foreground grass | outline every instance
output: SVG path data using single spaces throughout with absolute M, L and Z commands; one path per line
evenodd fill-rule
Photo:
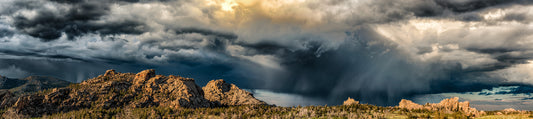
M 43 118 L 397 118 L 401 119 L 406 118 L 461 118 L 459 119 L 470 118 L 460 113 L 442 113 L 437 111 L 421 110 L 408 110 L 390 107 L 384 107 L 362 104 L 357 105 L 343 106 L 318 106 L 296 107 L 281 107 L 257 105 L 241 106 L 217 108 L 196 108 L 198 109 L 180 108 L 176 109 L 164 107 L 157 107 L 128 109 L 130 108 L 122 109 L 118 108 L 112 109 L 85 109 L 51 115 L 43 116 Z
M 478 118 L 481 119 L 528 119 L 533 118 L 533 116 L 530 114 L 513 114 L 509 115 L 488 115 Z
M 50 115 L 45 115 L 40 118 L 51 119 L 76 118 L 103 118 L 107 119 L 124 118 L 128 119 L 135 118 L 206 118 L 210 119 L 243 118 L 273 118 L 277 119 L 284 118 L 334 118 L 338 119 L 355 118 L 378 118 L 397 119 L 420 118 L 454 119 L 462 119 L 475 118 L 466 116 L 460 112 L 447 113 L 438 111 L 422 110 L 409 110 L 392 107 L 384 107 L 362 104 L 356 105 L 344 106 L 318 106 L 296 107 L 281 107 L 261 105 L 252 105 L 216 108 L 198 108 L 194 109 L 190 108 L 177 108 L 177 109 L 166 107 L 132 108 L 96 109 L 98 108 L 86 109 L 82 109 L 74 111 L 66 112 Z M 520 113 L 510 113 L 506 115 L 498 115 L 497 113 L 502 111 L 488 111 L 487 114 L 476 118 L 485 119 L 520 119 L 533 118 L 533 112 L 531 111 Z M 0 113 L 4 113 L 5 109 L 0 111 Z

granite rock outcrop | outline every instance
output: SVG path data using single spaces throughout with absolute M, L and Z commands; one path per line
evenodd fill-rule
M 266 103 L 254 98 L 252 94 L 222 80 L 217 80 L 209 82 L 207 86 L 202 88 L 196 84 L 194 79 L 171 75 L 170 76 L 156 75 L 155 70 L 143 70 L 137 74 L 129 73 L 120 73 L 113 70 L 109 70 L 103 75 L 75 84 L 62 88 L 57 88 L 21 96 L 14 100 L 7 100 L 10 98 L 2 98 L 0 107 L 9 107 L 9 112 L 3 115 L 23 115 L 27 117 L 39 117 L 43 115 L 48 115 L 61 112 L 67 112 L 80 109 L 89 108 L 103 109 L 120 108 L 166 107 L 177 108 L 191 108 L 214 107 L 241 105 L 265 105 Z M 4 93 L 0 92 L 0 96 L 7 97 L 11 96 L 9 92 Z
M 424 105 L 421 105 L 405 99 L 402 99 L 398 107 L 410 110 L 417 109 L 424 109 L 436 111 L 442 111 L 447 113 L 458 112 L 463 112 L 465 115 L 469 116 L 478 117 L 484 114 L 484 112 L 482 111 L 478 111 L 477 109 L 470 107 L 470 103 L 468 101 L 460 102 L 458 97 L 454 97 L 454 98 L 445 99 L 441 101 L 439 102 L 441 103 L 428 103 Z

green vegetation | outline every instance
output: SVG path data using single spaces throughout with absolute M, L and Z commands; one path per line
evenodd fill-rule
M 138 108 L 127 108 L 123 109 L 119 108 L 107 109 L 85 109 L 45 116 L 42 118 L 342 118 L 398 118 L 402 119 L 409 118 L 426 118 L 449 119 L 464 119 L 471 118 L 459 112 L 444 112 L 425 110 L 409 110 L 392 107 L 383 107 L 364 104 L 358 104 L 360 105 L 340 106 L 328 106 L 286 107 L 281 107 L 262 105 L 251 105 L 216 108 L 198 108 L 194 109 L 190 108 L 178 108 L 160 107 Z M 530 111 L 523 114 L 517 114 L 497 115 L 497 111 L 490 111 L 485 115 L 477 118 L 485 119 L 498 118 L 533 118 L 533 113 Z
M 445 113 L 436 111 L 422 110 L 413 110 L 411 111 L 403 109 L 391 107 L 384 107 L 362 104 L 357 105 L 343 106 L 318 106 L 296 107 L 281 107 L 262 105 L 252 105 L 216 108 L 198 108 L 194 109 L 190 108 L 178 108 L 160 107 L 138 108 L 127 108 L 123 109 L 119 108 L 107 109 L 85 109 L 46 116 L 42 118 L 462 118 L 469 118 L 460 113 Z

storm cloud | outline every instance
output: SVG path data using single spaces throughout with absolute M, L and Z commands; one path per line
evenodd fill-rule
M 163 74 L 176 74 L 195 78 L 200 85 L 212 79 L 223 78 L 244 88 L 251 89 L 261 89 L 276 92 L 296 94 L 323 100 L 328 104 L 338 104 L 348 97 L 353 97 L 362 102 L 381 105 L 394 105 L 401 99 L 427 94 L 453 92 L 474 92 L 506 84 L 533 85 L 533 48 L 533 23 L 533 7 L 530 0 L 404 0 L 400 1 L 380 0 L 295 0 L 277 1 L 246 0 L 2 0 L 0 6 L 0 74 L 18 77 L 32 75 L 49 75 L 75 82 L 79 82 L 102 73 L 107 69 L 113 68 L 121 72 L 136 72 L 150 67 Z

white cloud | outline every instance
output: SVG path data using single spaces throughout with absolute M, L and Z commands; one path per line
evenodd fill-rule
M 506 82 L 513 83 L 521 83 L 533 85 L 533 60 L 532 62 L 531 60 L 524 64 L 519 64 L 509 68 L 497 71 L 491 72 L 492 75 L 496 77 L 500 77 L 507 80 L 506 81 Z

